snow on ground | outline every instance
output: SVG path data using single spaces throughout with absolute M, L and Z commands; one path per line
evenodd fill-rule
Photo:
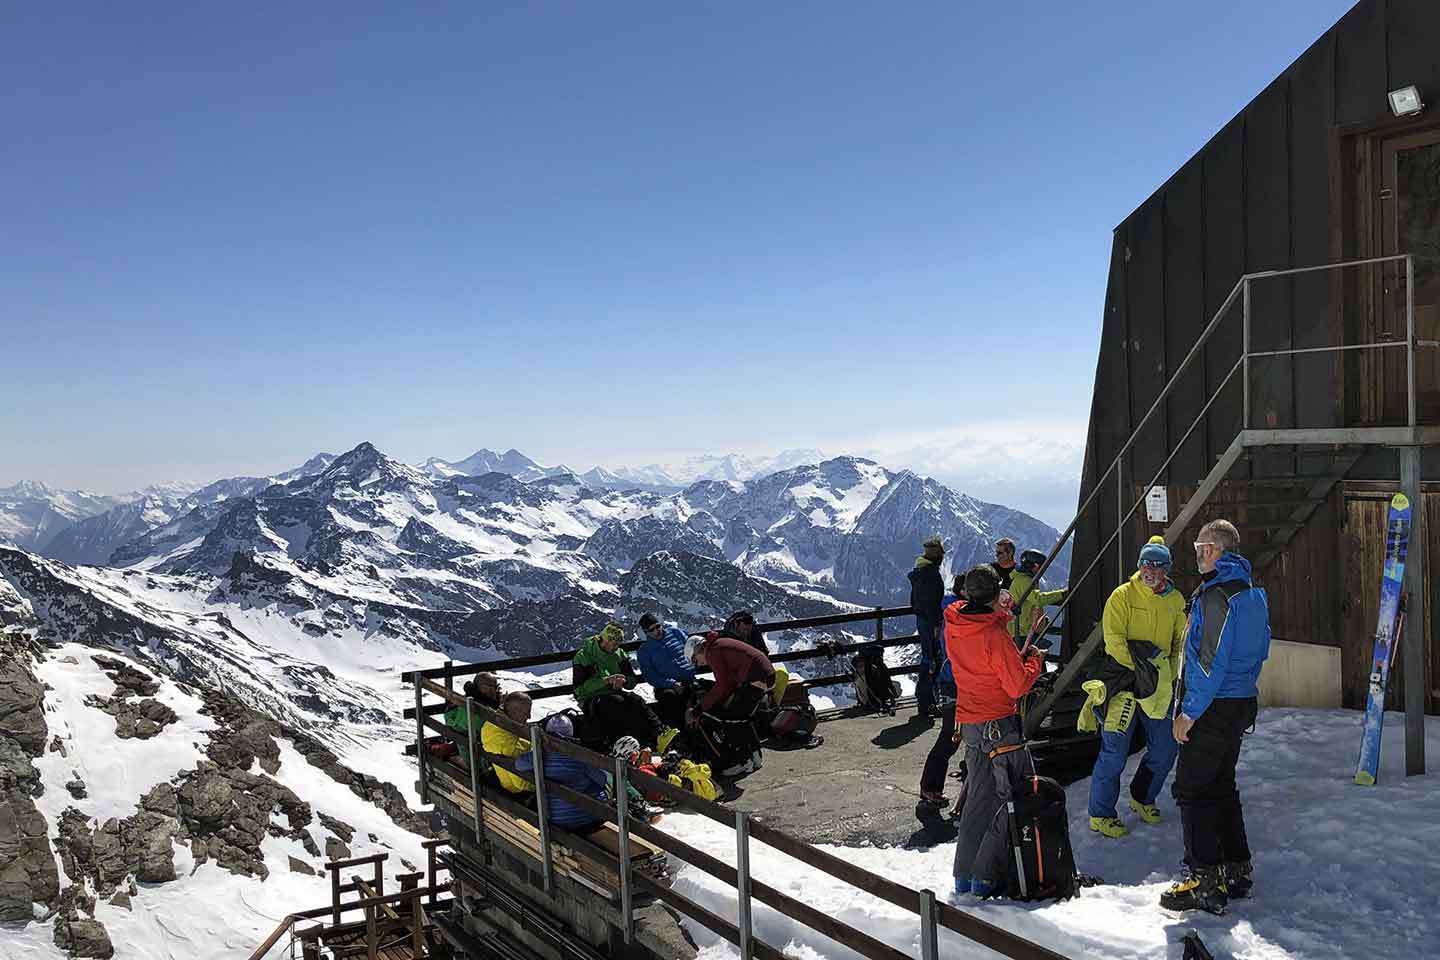
M 1226 916 L 1168 914 L 1157 906 L 1158 896 L 1178 872 L 1182 850 L 1178 818 L 1167 790 L 1160 801 L 1166 822 L 1149 827 L 1121 810 L 1133 833 L 1118 842 L 1089 833 L 1086 822 L 1087 779 L 1068 788 L 1070 827 L 1079 869 L 1106 882 L 1065 903 L 1027 904 L 953 897 L 951 878 L 953 843 L 923 851 L 888 848 L 826 848 L 849 861 L 916 889 L 928 887 L 962 909 L 1072 957 L 1143 960 L 1180 957 L 1179 937 L 1196 928 L 1215 956 L 1246 960 L 1429 955 L 1440 932 L 1440 914 L 1432 905 L 1440 870 L 1431 853 L 1440 843 L 1440 775 L 1404 778 L 1403 716 L 1387 715 L 1380 784 L 1370 789 L 1352 784 L 1360 736 L 1360 715 L 1354 711 L 1265 710 L 1242 755 L 1239 776 L 1255 863 L 1256 898 L 1233 903 Z M 802 901 L 919 957 L 918 921 L 912 914 L 861 892 L 758 843 L 751 848 L 754 875 Z M 804 957 L 845 960 L 858 955 L 755 902 L 755 932 L 766 942 Z M 733 864 L 734 832 L 699 816 L 672 814 L 660 821 L 663 829 Z M 675 889 L 733 920 L 736 906 L 733 890 L 693 868 L 681 869 Z M 942 931 L 941 955 L 948 958 L 991 957 L 995 954 Z M 738 954 L 706 929 L 690 925 L 706 960 L 721 960 Z M 1432 766 L 1440 757 L 1440 718 L 1428 719 L 1427 747 Z M 1140 762 L 1132 757 L 1124 785 Z
M 107 928 L 119 960 L 211 960 L 244 960 L 290 912 L 329 904 L 330 890 L 322 858 L 311 857 L 294 839 L 268 837 L 261 845 L 270 874 L 266 880 L 232 874 L 212 861 L 196 866 L 186 843 L 175 843 L 176 882 L 141 885 L 130 910 L 99 901 L 96 916 Z M 92 648 L 67 643 L 39 665 L 38 675 L 53 688 L 45 694 L 50 735 L 62 737 L 69 757 L 48 751 L 34 762 L 41 773 L 44 793 L 36 800 L 49 825 L 52 841 L 57 835 L 60 812 L 71 805 L 97 820 L 134 815 L 141 794 L 202 760 L 212 722 L 197 712 L 202 704 L 164 677 L 156 697 L 176 711 L 180 719 L 150 740 L 120 740 L 115 735 L 115 718 L 82 703 L 87 693 L 109 696 L 114 685 L 91 661 Z M 321 811 L 356 828 L 348 846 L 355 857 L 390 851 L 385 868 L 388 889 L 398 889 L 394 876 L 425 865 L 421 839 L 395 825 L 382 810 L 340 786 L 304 759 L 288 740 L 281 740 L 278 781 L 293 790 L 317 814 L 308 831 L 322 851 L 329 833 L 318 821 Z M 0 925 L 0 959 L 59 960 L 67 955 L 53 944 L 53 922 Z M 384 776 L 406 791 L 413 805 L 414 766 L 401 757 L 402 743 L 396 741 L 339 755 L 346 765 Z M 74 800 L 63 786 L 78 771 L 88 787 L 88 798 Z M 316 877 L 290 871 L 290 856 L 310 865 Z M 252 773 L 264 774 L 257 762 Z
M 94 819 L 124 818 L 134 813 L 137 800 L 153 786 L 195 766 L 204 753 L 214 722 L 199 712 L 204 703 L 165 678 L 154 698 L 174 710 L 179 719 L 150 739 L 121 739 L 116 736 L 116 718 L 83 702 L 88 695 L 110 698 L 116 685 L 91 658 L 101 651 L 71 642 L 52 652 L 36 669 L 37 677 L 50 688 L 45 695 L 45 718 L 50 738 L 60 738 L 67 755 L 49 750 L 33 761 L 47 789 L 35 802 L 54 832 L 63 809 L 72 806 Z M 77 801 L 63 787 L 77 775 L 86 784 L 87 796 Z

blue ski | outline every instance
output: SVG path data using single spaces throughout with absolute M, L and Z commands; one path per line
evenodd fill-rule
M 1391 498 L 1387 521 L 1386 551 L 1382 574 L 1379 610 L 1359 761 L 1355 778 L 1357 784 L 1374 785 L 1377 777 L 1384 718 L 1385 691 L 1395 647 L 1395 630 L 1399 614 L 1405 564 L 1411 520 L 1411 504 L 1405 494 L 1397 494 Z

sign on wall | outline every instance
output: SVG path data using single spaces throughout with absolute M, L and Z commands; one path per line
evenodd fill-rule
M 1163 523 L 1169 521 L 1168 499 L 1168 491 L 1166 487 L 1158 486 L 1150 488 L 1145 499 L 1148 520 L 1153 523 Z

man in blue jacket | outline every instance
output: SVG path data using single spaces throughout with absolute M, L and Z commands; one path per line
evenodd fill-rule
M 696 674 L 692 664 L 685 654 L 686 634 L 678 628 L 662 622 L 651 613 L 645 613 L 640 620 L 640 626 L 648 639 L 638 648 L 637 655 L 642 676 L 652 687 L 656 696 L 655 711 L 667 728 L 682 728 L 685 723 L 685 712 L 690 700 Z
M 1192 596 L 1181 689 L 1173 722 L 1174 738 L 1181 746 L 1172 790 L 1182 819 L 1187 876 L 1160 896 L 1161 907 L 1174 910 L 1201 909 L 1221 913 L 1230 899 L 1251 895 L 1251 858 L 1235 776 L 1243 735 L 1253 727 L 1257 714 L 1257 683 L 1271 643 L 1267 593 L 1252 583 L 1250 563 L 1238 553 L 1239 534 L 1232 523 L 1218 519 L 1203 526 L 1194 545 L 1202 582 Z

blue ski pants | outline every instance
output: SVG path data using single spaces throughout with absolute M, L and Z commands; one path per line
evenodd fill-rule
M 1120 786 L 1120 779 L 1126 765 L 1136 728 L 1144 724 L 1147 742 L 1145 756 L 1131 783 L 1131 796 L 1147 806 L 1154 803 L 1175 763 L 1179 747 L 1173 736 L 1172 722 L 1169 717 L 1154 719 L 1137 710 L 1129 728 L 1123 732 L 1104 732 L 1104 715 L 1100 714 L 1102 748 L 1094 766 L 1089 796 L 1089 815 L 1093 817 L 1116 817 Z

